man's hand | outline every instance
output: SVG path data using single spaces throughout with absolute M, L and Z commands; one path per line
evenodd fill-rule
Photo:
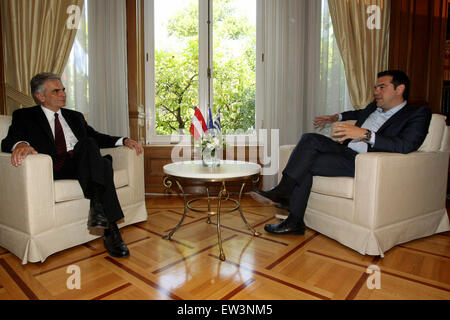
M 21 165 L 23 160 L 29 155 L 31 154 L 35 155 L 37 153 L 34 148 L 25 143 L 21 143 L 16 146 L 17 147 L 13 150 L 11 158 L 11 162 L 13 166 L 17 167 Z
M 127 138 L 125 139 L 124 140 L 124 145 L 129 148 L 131 149 L 135 149 L 136 150 L 136 154 L 139 155 L 143 152 L 143 149 L 142 144 L 135 141 L 131 139 Z
M 323 128 L 326 124 L 330 124 L 335 122 L 339 120 L 339 115 L 337 114 L 333 115 L 329 115 L 319 116 L 315 117 L 314 122 L 313 122 L 315 127 L 318 128 Z
M 366 134 L 368 130 L 356 126 L 345 122 L 340 122 L 336 124 L 335 124 L 332 129 L 332 137 L 339 142 L 342 142 L 348 139 L 352 139 L 360 140 L 364 139 L 365 135 Z

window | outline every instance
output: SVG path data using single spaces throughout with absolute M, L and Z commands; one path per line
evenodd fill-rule
M 214 1 L 213 14 L 213 95 L 214 110 L 220 109 L 223 116 L 221 120 L 224 133 L 248 132 L 255 128 L 255 118 L 256 107 L 255 103 L 256 91 L 256 19 L 257 8 L 255 0 L 228 0 Z
M 88 50 L 88 0 L 85 0 L 81 16 L 80 23 L 66 67 L 61 77 L 63 82 L 66 87 L 67 96 L 66 100 L 67 108 L 79 111 L 86 115 L 89 113 L 89 96 L 88 65 L 89 61 Z
M 154 61 L 155 65 L 154 75 L 155 79 L 155 110 L 154 115 L 156 135 L 167 135 L 188 132 L 193 109 L 199 104 L 199 9 L 196 1 L 176 0 L 177 1 L 154 0 L 155 24 L 155 39 L 154 46 L 155 57 Z
M 150 0 L 145 3 L 145 33 L 147 58 L 146 69 L 147 143 L 167 143 L 171 136 L 189 134 L 189 129 L 195 108 L 199 107 L 206 119 L 209 106 L 215 115 L 220 109 L 223 134 L 246 133 L 251 132 L 255 127 L 256 103 L 257 33 L 262 24 L 256 20 L 263 18 L 257 14 L 257 4 L 262 0 Z

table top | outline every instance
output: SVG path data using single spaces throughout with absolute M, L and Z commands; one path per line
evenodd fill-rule
M 180 178 L 204 180 L 229 180 L 248 177 L 259 174 L 261 170 L 261 166 L 258 164 L 248 162 L 240 161 L 222 160 L 219 167 L 207 167 L 203 165 L 201 160 L 194 161 L 189 161 L 177 162 L 165 165 L 163 168 L 164 173 L 167 175 Z

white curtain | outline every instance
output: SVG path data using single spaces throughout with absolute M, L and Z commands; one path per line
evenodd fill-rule
M 326 0 L 265 0 L 265 84 L 264 107 L 262 111 L 263 129 L 279 129 L 279 145 L 296 144 L 303 133 L 315 131 L 313 120 L 316 115 L 335 114 L 352 108 L 346 87 L 345 71 L 334 36 Z M 276 184 L 276 177 L 265 176 L 263 188 L 267 189 Z
M 265 85 L 264 106 L 262 112 L 262 128 L 269 132 L 273 129 L 279 129 L 279 145 L 290 144 L 296 144 L 303 133 L 313 129 L 314 108 L 317 103 L 317 99 L 319 80 L 320 54 L 320 14 L 321 2 L 316 0 L 265 0 L 265 6 L 264 51 L 265 55 L 264 70 Z M 277 174 L 264 176 L 263 189 L 268 189 L 277 184 Z M 266 152 L 271 158 L 270 166 L 278 166 L 275 151 Z M 280 147 L 271 145 L 271 139 L 267 139 L 267 151 Z
M 335 35 L 328 5 L 328 0 L 322 0 L 321 17 L 321 38 L 320 61 L 320 81 L 319 88 L 318 103 L 315 108 L 315 115 L 331 115 L 354 109 L 349 94 L 344 66 Z M 323 130 L 317 130 L 318 132 L 326 135 L 330 134 L 330 126 L 326 126 Z
M 128 97 L 127 76 L 127 52 L 126 29 L 126 0 L 88 0 L 89 42 L 89 91 L 90 99 L 89 122 L 96 130 L 112 135 L 129 137 Z
M 312 122 L 315 114 L 314 108 L 317 104 L 317 99 L 319 80 L 320 54 L 320 14 L 321 2 L 316 0 L 266 0 L 265 8 L 265 100 L 263 114 L 263 128 L 280 130 L 280 145 L 287 144 L 295 144 L 304 132 L 313 130 Z
M 89 63 L 88 40 L 88 25 L 87 21 L 88 3 L 89 0 L 85 0 L 78 29 L 70 55 L 62 76 L 62 80 L 66 88 L 67 99 L 66 100 L 66 108 L 72 109 L 80 112 L 87 116 L 89 112 Z

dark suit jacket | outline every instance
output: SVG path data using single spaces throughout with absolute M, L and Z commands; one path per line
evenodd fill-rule
M 415 151 L 421 146 L 427 135 L 431 118 L 431 110 L 427 107 L 412 107 L 407 105 L 386 121 L 380 129 L 376 133 L 375 143 L 373 147 L 369 144 L 368 152 L 384 152 L 409 153 Z M 342 120 L 357 120 L 356 125 L 361 127 L 370 114 L 374 112 L 377 108 L 376 103 L 372 102 L 365 109 L 346 112 L 342 113 Z M 348 144 L 350 140 L 345 142 Z
M 7 135 L 1 144 L 1 151 L 10 153 L 13 146 L 20 141 L 26 141 L 39 153 L 50 155 L 54 161 L 56 157 L 56 148 L 53 134 L 48 121 L 43 111 L 39 105 L 34 107 L 19 109 L 13 112 L 12 118 L 12 122 Z M 82 113 L 63 108 L 62 107 L 61 111 L 64 118 L 76 137 L 79 141 L 86 138 L 93 138 L 97 143 L 100 148 L 107 148 L 114 147 L 116 142 L 121 137 L 115 137 L 100 133 L 96 131 L 87 124 Z

